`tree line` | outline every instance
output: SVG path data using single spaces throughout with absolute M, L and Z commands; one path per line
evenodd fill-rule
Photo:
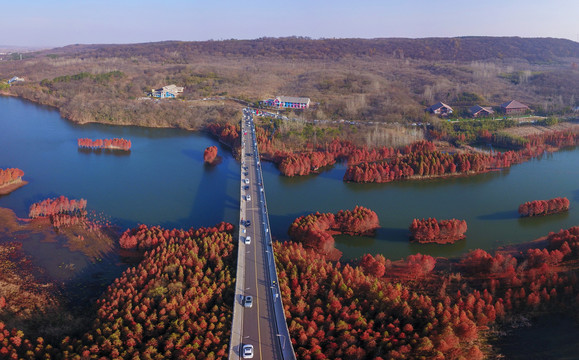
M 186 239 L 187 238 L 195 238 L 214 233 L 221 232 L 231 233 L 233 230 L 233 225 L 225 222 L 222 222 L 213 227 L 208 227 L 192 228 L 188 230 L 178 229 L 171 229 L 173 230 L 164 229 L 158 226 L 149 226 L 142 224 L 135 228 L 126 230 L 121 236 L 119 240 L 119 244 L 121 248 L 142 251 L 149 250 L 167 241 L 172 238 Z
M 130 151 L 132 145 L 130 140 L 122 139 L 124 138 L 104 139 L 98 139 L 94 140 L 87 138 L 80 138 L 77 140 L 79 148 L 102 149 L 121 150 Z
M 536 200 L 524 203 L 519 206 L 518 211 L 520 215 L 524 217 L 528 217 L 546 215 L 558 213 L 563 212 L 568 210 L 570 205 L 570 201 L 565 197 L 559 197 L 554 199 L 544 200 Z
M 412 240 L 422 243 L 432 243 L 443 244 L 452 243 L 465 238 L 464 234 L 467 230 L 467 224 L 465 220 L 452 219 L 448 220 L 438 220 L 434 218 L 422 219 L 417 219 L 415 218 L 409 228 Z
M 1 187 L 22 181 L 22 177 L 24 173 L 21 169 L 17 168 L 8 168 L 6 169 L 0 169 L 0 187 Z
M 576 146 L 579 139 L 576 133 L 564 132 L 556 132 L 529 137 L 527 143 L 521 150 L 491 153 L 458 153 L 452 154 L 435 150 L 430 147 L 420 148 L 416 151 L 389 160 L 374 162 L 362 162 L 353 166 L 349 166 L 344 176 L 344 181 L 359 182 L 363 183 L 374 182 L 382 183 L 405 179 L 418 179 L 424 177 L 437 177 L 458 175 L 475 174 L 508 167 L 535 157 L 539 157 L 548 151 L 554 151 L 561 147 Z
M 96 222 L 88 220 L 86 206 L 88 202 L 84 199 L 77 200 L 75 199 L 69 199 L 63 195 L 57 198 L 49 198 L 31 205 L 29 211 L 29 218 L 34 219 L 43 218 L 47 218 L 56 232 L 64 228 L 72 226 L 79 225 L 88 230 L 96 230 L 101 227 Z

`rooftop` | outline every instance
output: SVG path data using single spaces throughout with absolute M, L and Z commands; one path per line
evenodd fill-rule
M 282 102 L 301 103 L 306 103 L 310 102 L 310 98 L 304 97 L 300 97 L 282 96 L 278 96 L 277 99 Z
M 501 104 L 501 107 L 507 109 L 514 109 L 529 108 L 528 106 L 516 100 L 512 100 L 505 103 Z

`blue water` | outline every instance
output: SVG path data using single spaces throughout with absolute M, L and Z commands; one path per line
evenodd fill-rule
M 224 220 L 236 223 L 239 205 L 239 166 L 228 150 L 219 145 L 219 154 L 223 159 L 220 165 L 207 168 L 203 163 L 203 151 L 207 147 L 217 143 L 207 135 L 180 130 L 106 126 L 97 124 L 77 125 L 62 119 L 57 111 L 14 98 L 0 97 L 0 168 L 17 167 L 25 172 L 24 178 L 29 184 L 7 196 L 0 197 L 0 206 L 11 208 L 21 217 L 27 217 L 28 209 L 32 203 L 50 197 L 64 195 L 70 198 L 83 198 L 88 200 L 88 208 L 106 214 L 122 227 L 131 227 L 141 223 L 162 225 L 168 227 L 194 227 L 214 224 Z M 78 151 L 77 139 L 81 137 L 95 138 L 110 138 L 121 137 L 132 141 L 131 153 Z
M 0 207 L 12 208 L 19 217 L 26 217 L 31 204 L 44 198 L 64 195 L 70 198 L 84 198 L 88 200 L 88 208 L 105 214 L 124 229 L 141 223 L 182 228 L 212 225 L 221 221 L 237 224 L 239 207 L 239 165 L 228 150 L 206 135 L 182 130 L 108 126 L 99 124 L 77 125 L 61 118 L 57 111 L 14 98 L 0 97 L 0 168 L 17 167 L 22 169 L 29 184 L 9 195 L 0 197 Z M 296 217 L 312 212 L 334 212 L 360 205 L 368 207 L 378 213 L 382 227 L 374 238 L 341 236 L 337 238 L 337 247 L 344 252 L 344 259 L 352 259 L 367 253 L 382 253 L 388 258 L 396 259 L 417 252 L 446 257 L 459 255 L 471 249 L 480 248 L 490 250 L 498 246 L 529 241 L 555 231 L 579 224 L 579 210 L 576 205 L 579 201 L 579 150 L 570 150 L 557 153 L 504 170 L 472 177 L 378 184 L 349 184 L 341 181 L 346 167 L 339 165 L 316 176 L 289 178 L 281 176 L 273 164 L 263 163 L 265 185 L 273 236 L 281 240 L 287 239 L 287 228 Z M 468 224 L 467 238 L 452 245 L 422 245 L 409 243 L 407 230 L 413 218 L 424 217 L 465 219 Z M 567 213 L 540 218 L 520 219 L 516 211 L 520 203 L 537 199 L 547 199 L 566 195 L 571 201 L 572 209 Z M 132 141 L 131 154 L 80 152 L 76 142 L 78 137 L 99 138 L 123 137 Z M 218 145 L 222 163 L 214 167 L 206 167 L 203 163 L 203 150 L 210 145 Z

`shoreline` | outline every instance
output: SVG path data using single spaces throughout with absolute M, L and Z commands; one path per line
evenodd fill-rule
M 22 180 L 21 180 L 0 187 L 0 196 L 5 195 L 7 195 L 16 190 L 28 184 L 28 181 Z
M 160 129 L 177 129 L 189 131 L 194 132 L 200 132 L 204 130 L 191 127 L 167 126 L 142 125 L 131 123 L 123 122 L 125 123 L 109 123 L 102 121 L 83 121 L 64 116 L 61 110 L 58 106 L 35 101 L 31 99 L 14 94 L 0 91 L 0 96 L 15 98 L 26 101 L 38 106 L 45 106 L 53 109 L 59 112 L 60 117 L 65 120 L 79 125 L 92 124 L 99 124 L 113 126 L 131 126 L 143 128 Z

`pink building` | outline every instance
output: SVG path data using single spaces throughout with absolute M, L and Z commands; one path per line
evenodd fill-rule
M 280 108 L 287 108 L 304 109 L 309 108 L 310 103 L 310 99 L 305 97 L 278 96 L 274 99 L 269 99 L 262 102 L 265 106 Z

